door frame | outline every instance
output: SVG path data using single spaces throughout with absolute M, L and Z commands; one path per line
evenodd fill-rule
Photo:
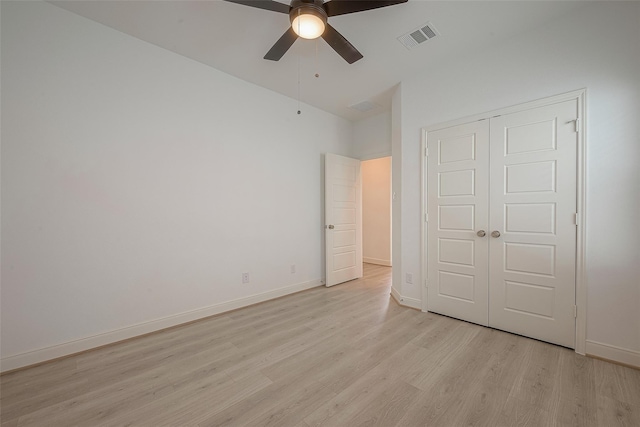
M 576 100 L 578 105 L 578 121 L 576 125 L 578 139 L 577 144 L 577 183 L 576 194 L 577 198 L 576 261 L 575 305 L 577 306 L 575 336 L 575 352 L 584 356 L 586 349 L 587 291 L 586 286 L 586 173 L 587 158 L 586 147 L 586 102 L 587 88 L 573 91 L 520 104 L 454 120 L 427 126 L 422 128 L 421 155 L 421 226 L 421 275 L 423 282 L 421 289 L 422 311 L 427 313 L 427 237 L 427 179 L 428 175 L 427 164 L 427 136 L 430 132 L 471 122 L 490 119 L 491 117 L 513 113 L 571 100 Z

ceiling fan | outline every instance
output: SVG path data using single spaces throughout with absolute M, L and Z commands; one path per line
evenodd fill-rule
M 325 2 L 321 0 L 292 0 L 290 5 L 271 0 L 225 0 L 230 2 L 281 13 L 289 14 L 291 26 L 280 38 L 267 53 L 263 58 L 268 60 L 277 61 L 281 58 L 299 37 L 310 39 L 321 37 L 341 56 L 350 64 L 354 63 L 363 57 L 361 53 L 334 28 L 327 22 L 328 18 L 333 16 L 359 12 L 404 3 L 409 0 L 332 0 Z

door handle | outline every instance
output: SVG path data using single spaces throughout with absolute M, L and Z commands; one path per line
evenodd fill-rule
M 476 236 L 483 237 L 486 235 L 486 232 L 483 230 L 479 230 L 476 234 L 478 235 Z
M 334 229 L 334 225 L 328 225 L 327 228 L 330 229 Z
M 496 230 L 491 233 L 492 238 L 493 237 L 496 238 L 500 237 L 501 233 L 498 231 Z

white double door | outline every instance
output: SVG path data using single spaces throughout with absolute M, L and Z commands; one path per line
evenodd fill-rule
M 577 132 L 578 103 L 573 100 L 439 130 L 427 133 L 427 217 L 427 310 L 573 348 L 575 343 L 576 184 Z

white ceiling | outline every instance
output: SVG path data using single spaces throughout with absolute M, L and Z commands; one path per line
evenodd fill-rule
M 299 39 L 279 62 L 263 60 L 264 55 L 289 26 L 288 15 L 216 0 L 198 1 L 179 0 L 169 1 L 92 1 L 52 1 L 53 4 L 138 38 L 213 67 L 219 70 L 293 98 L 298 98 L 298 69 L 300 69 L 300 98 L 303 102 L 351 120 L 358 120 L 389 109 L 392 90 L 397 83 L 418 74 L 427 74 L 429 69 L 474 49 L 501 42 L 518 33 L 530 31 L 543 26 L 549 21 L 583 6 L 587 2 L 569 1 L 437 1 L 411 0 L 407 3 L 379 9 L 329 18 L 329 22 L 365 56 L 350 66 L 321 39 L 312 41 Z M 429 21 L 440 31 L 440 36 L 408 51 L 396 38 Z M 364 100 L 378 104 L 379 108 L 363 113 L 348 107 Z

